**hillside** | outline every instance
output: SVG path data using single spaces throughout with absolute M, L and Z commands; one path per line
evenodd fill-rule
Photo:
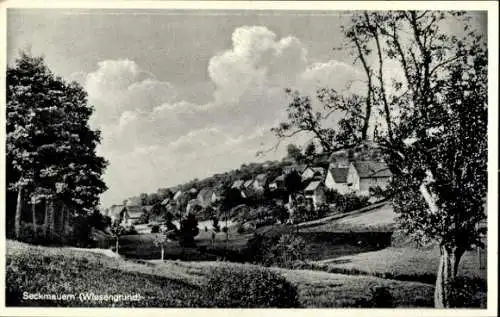
M 43 289 L 49 292 L 95 292 L 100 294 L 130 293 L 147 297 L 139 302 L 118 302 L 118 306 L 153 307 L 203 307 L 203 286 L 213 268 L 225 266 L 252 267 L 252 265 L 223 262 L 200 262 L 152 261 L 141 264 L 119 258 L 113 258 L 97 253 L 66 248 L 54 248 L 34 246 L 7 240 L 7 278 L 9 287 L 6 294 L 8 302 L 15 305 L 58 305 L 111 307 L 109 302 L 94 302 L 90 303 L 72 302 L 60 302 L 18 301 L 23 291 L 37 291 Z M 298 288 L 300 303 L 306 307 L 355 307 L 360 300 L 368 299 L 370 287 L 374 285 L 387 286 L 391 291 L 398 307 L 428 306 L 432 305 L 433 286 L 421 283 L 397 281 L 368 276 L 355 276 L 307 270 L 292 270 L 272 268 Z

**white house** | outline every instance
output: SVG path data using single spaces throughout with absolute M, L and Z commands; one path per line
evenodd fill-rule
M 349 167 L 338 167 L 330 166 L 327 173 L 325 180 L 325 187 L 329 189 L 338 191 L 341 194 L 347 194 L 353 190 L 352 183 L 353 182 L 352 177 L 355 173 L 353 166 Z M 348 176 L 351 175 L 351 177 Z
M 369 196 L 369 189 L 372 187 L 378 187 L 385 189 L 391 181 L 392 175 L 386 163 L 385 162 L 371 161 L 359 161 L 351 163 L 348 178 L 348 184 L 350 181 L 353 190 L 362 195 Z M 354 169 L 350 169 L 352 165 Z
M 311 200 L 312 204 L 315 209 L 326 202 L 325 190 L 323 182 L 318 180 L 314 180 L 316 181 L 313 181 L 305 188 L 304 193 L 305 198 Z

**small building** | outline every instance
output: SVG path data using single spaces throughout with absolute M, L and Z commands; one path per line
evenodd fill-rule
M 232 188 L 240 189 L 242 188 L 245 181 L 243 180 L 238 180 L 234 181 L 231 187 Z
M 311 180 L 312 179 L 319 180 L 323 181 L 325 177 L 325 169 L 322 167 L 306 167 L 302 173 L 301 176 L 303 181 Z
M 128 205 L 124 207 L 123 212 L 121 218 L 121 224 L 124 225 L 135 225 L 138 221 L 141 216 L 146 212 L 147 212 L 142 206 L 136 205 Z
M 269 188 L 272 190 L 280 190 L 285 189 L 285 176 L 283 175 L 281 175 L 277 177 L 269 184 Z
M 325 187 L 323 182 L 318 180 L 313 180 L 315 181 L 310 182 L 306 188 L 304 190 L 304 195 L 306 199 L 310 201 L 315 209 L 319 207 L 321 205 L 326 203 Z
M 354 170 L 350 169 L 348 177 L 348 183 L 352 183 L 352 189 L 361 195 L 370 196 L 370 187 L 378 187 L 385 189 L 389 184 L 393 175 L 385 162 L 371 161 L 358 161 L 350 163 L 353 168 L 354 166 Z
M 267 183 L 267 175 L 264 173 L 260 174 L 258 174 L 254 179 L 253 183 L 252 184 L 253 188 L 256 192 L 257 193 L 264 193 L 265 189 L 268 184 Z
M 355 172 L 353 166 L 349 167 L 336 167 L 333 165 L 331 165 L 328 170 L 325 180 L 325 187 L 331 190 L 335 190 L 341 194 L 346 194 L 352 191 L 352 181 L 353 180 L 349 181 L 349 175 L 353 176 Z
M 197 196 L 197 199 L 200 205 L 205 208 L 212 205 L 213 203 L 217 202 L 218 198 L 218 196 L 214 190 L 214 189 L 207 187 L 205 187 L 200 190 Z
M 307 165 L 302 165 L 292 164 L 294 165 L 284 166 L 283 169 L 283 174 L 286 175 L 290 173 L 295 171 L 296 172 L 300 174 L 298 175 L 301 175 L 307 167 Z

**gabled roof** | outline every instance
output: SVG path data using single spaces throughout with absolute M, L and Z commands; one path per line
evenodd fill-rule
M 261 184 L 266 182 L 267 178 L 267 175 L 264 173 L 260 173 L 262 174 L 258 174 L 255 178 L 255 180 Z
M 243 186 L 244 182 L 244 180 L 237 180 L 233 182 L 232 187 L 233 188 L 241 188 Z
M 336 183 L 346 183 L 347 181 L 349 168 L 340 168 L 332 167 L 334 168 L 330 168 L 330 172 L 333 178 Z
M 307 167 L 308 166 L 304 164 L 300 165 L 294 164 L 295 165 L 291 165 L 283 167 L 283 172 L 286 173 L 284 174 L 289 173 L 293 171 L 297 171 L 300 174 L 304 173 L 303 172 Z
M 182 196 L 183 192 L 180 190 L 176 192 L 173 198 L 175 200 L 177 200 Z
M 275 182 L 284 182 L 285 176 L 286 175 L 281 175 L 277 177 L 272 181 Z
M 360 178 L 383 178 L 390 177 L 393 176 L 385 162 L 369 161 L 358 161 L 353 163 L 354 166 Z
M 121 212 L 122 212 L 125 207 L 124 205 L 113 205 L 108 208 L 108 210 L 107 215 L 110 217 L 119 217 Z
M 245 181 L 243 185 L 244 188 L 246 188 L 250 186 L 251 186 L 252 182 L 253 184 L 253 179 L 252 179 Z
M 130 206 L 126 206 L 126 210 L 130 219 L 136 219 L 140 217 L 144 212 L 143 206 L 135 205 L 128 205 Z
M 320 186 L 321 182 L 322 181 L 312 181 L 305 189 L 304 191 L 314 191 Z
M 197 199 L 200 203 L 202 205 L 205 207 L 211 204 L 212 202 L 213 196 L 215 193 L 215 192 L 212 188 L 208 187 L 206 187 L 201 189 L 197 196 Z

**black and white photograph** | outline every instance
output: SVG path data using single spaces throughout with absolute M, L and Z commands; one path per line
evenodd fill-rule
M 153 3 L 104 1 L 105 5 L 52 5 L 20 6 L 8 1 L 2 5 L 5 30 L 2 100 L 2 208 L 2 305 L 12 317 L 26 309 L 44 316 L 64 312 L 44 309 L 64 307 L 67 315 L 84 308 L 130 309 L 124 312 L 139 316 L 154 308 L 300 308 L 305 315 L 308 308 L 341 309 L 369 312 L 381 308 L 423 316 L 460 310 L 460 316 L 489 316 L 497 310 L 498 92 L 498 41 L 492 47 L 491 36 L 498 31 L 498 2 L 437 3 L 405 8 L 401 2 L 314 3 L 258 2 L 209 3 L 157 1 Z

